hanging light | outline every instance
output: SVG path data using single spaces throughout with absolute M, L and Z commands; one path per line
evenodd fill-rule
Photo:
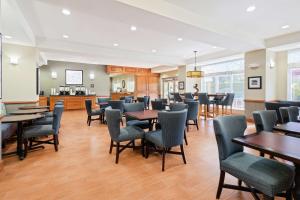
M 197 59 L 196 61 L 197 55 L 196 57 L 197 51 L 194 51 L 195 55 L 195 63 L 194 70 L 192 71 L 187 71 L 187 77 L 192 78 L 199 78 L 204 77 L 204 72 L 200 70 L 197 70 Z

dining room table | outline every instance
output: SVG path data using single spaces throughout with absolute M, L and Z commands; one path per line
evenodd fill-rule
M 298 122 L 287 122 L 287 123 L 275 125 L 273 129 L 277 131 L 278 131 L 289 134 L 290 132 L 290 134 L 299 135 L 300 138 L 300 123 Z
M 26 114 L 22 115 L 7 115 L 2 117 L 1 122 L 2 123 L 17 123 L 17 150 L 12 152 L 5 153 L 1 154 L 4 156 L 13 155 L 15 154 L 18 155 L 19 159 L 22 160 L 24 159 L 23 140 L 23 124 L 26 122 L 30 122 L 33 120 L 35 120 L 43 117 L 43 115 L 39 114 Z
M 39 109 L 49 109 L 49 106 L 43 106 L 35 105 L 33 106 L 23 106 L 18 108 L 18 109 L 23 110 Z
M 44 108 L 42 109 L 35 109 L 19 110 L 11 111 L 10 114 L 17 115 L 22 115 L 35 114 L 48 112 L 48 109 L 44 109 Z
M 150 128 L 149 126 L 149 131 L 152 131 L 153 129 L 153 120 L 157 119 L 158 117 L 158 110 L 146 110 L 142 111 L 128 112 L 127 112 L 124 114 L 131 117 L 137 120 L 142 120 L 140 121 L 148 120 L 149 122 Z
M 300 200 L 300 139 L 295 137 L 291 137 L 286 135 L 277 133 L 262 131 L 263 132 L 252 134 L 246 135 L 241 137 L 233 138 L 231 142 L 242 145 L 249 148 L 257 150 L 263 153 L 269 154 L 269 155 L 289 161 L 293 163 L 295 167 L 295 185 L 293 193 L 295 199 Z

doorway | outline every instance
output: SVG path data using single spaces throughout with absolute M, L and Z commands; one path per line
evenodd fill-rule
M 174 77 L 170 78 L 163 78 L 163 98 L 169 99 L 168 98 L 170 93 L 174 93 L 178 92 L 178 79 L 177 77 Z

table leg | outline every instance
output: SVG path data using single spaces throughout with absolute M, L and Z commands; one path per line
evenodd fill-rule
M 295 170 L 295 187 L 293 193 L 294 199 L 296 200 L 300 200 L 300 165 L 296 164 L 294 164 L 296 169 Z
M 149 131 L 152 131 L 153 130 L 153 126 L 152 119 L 149 119 Z
M 18 122 L 17 129 L 17 153 L 19 157 L 20 160 L 23 160 L 24 158 L 23 142 L 23 124 L 22 122 Z

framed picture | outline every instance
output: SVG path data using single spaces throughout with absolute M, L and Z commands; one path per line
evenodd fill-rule
M 65 79 L 66 85 L 83 85 L 83 70 L 74 70 L 66 69 L 65 72 Z
M 262 77 L 260 76 L 256 76 L 252 77 L 248 77 L 248 89 L 262 89 Z
M 184 81 L 180 81 L 179 83 L 178 81 L 178 89 L 180 90 L 184 90 L 185 89 L 184 85 Z

